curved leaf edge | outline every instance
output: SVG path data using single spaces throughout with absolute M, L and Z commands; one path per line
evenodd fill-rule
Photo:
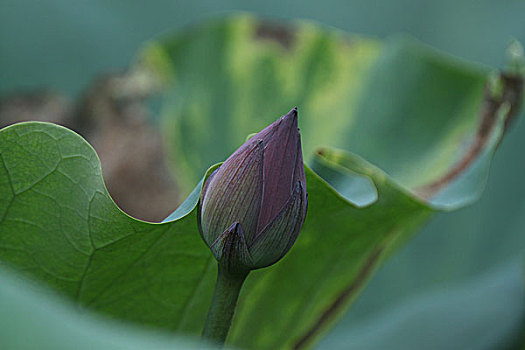
M 212 172 L 217 165 L 214 165 L 207 171 L 205 175 L 192 191 L 170 216 L 161 222 L 153 222 L 139 219 L 130 215 L 120 208 L 109 192 L 105 183 L 103 181 L 105 193 L 111 200 L 114 207 L 118 209 L 121 214 L 134 221 L 140 223 L 155 225 L 163 225 L 177 221 L 189 215 L 195 208 L 198 202 L 203 182 L 209 175 L 211 169 Z M 101 162 L 97 152 L 87 140 L 73 130 L 61 125 L 49 122 L 33 121 L 27 121 L 25 122 L 15 123 L 0 129 L 0 135 L 13 129 L 33 125 L 42 125 L 53 128 L 64 130 L 72 134 L 80 140 L 84 146 L 87 146 L 94 155 L 98 163 L 98 169 L 103 178 L 103 170 L 101 167 Z
M 345 188 L 340 186 L 340 182 L 356 174 L 369 178 L 374 184 L 377 191 L 377 178 L 386 178 L 398 190 L 423 205 L 433 210 L 448 212 L 453 211 L 473 203 L 481 197 L 488 179 L 491 164 L 496 152 L 504 137 L 506 123 L 509 117 L 509 112 L 512 107 L 509 102 L 505 100 L 495 112 L 495 121 L 485 143 L 471 162 L 447 183 L 430 196 L 427 197 L 418 192 L 418 188 L 412 189 L 407 187 L 379 168 L 353 152 L 328 146 L 319 148 L 312 157 L 312 170 L 325 180 L 326 184 L 353 205 L 356 205 L 351 199 L 344 195 Z M 478 182 L 468 191 L 461 193 L 461 187 L 470 182 Z M 365 205 L 356 207 L 365 207 L 375 202 L 371 201 Z
M 379 168 L 353 152 L 348 151 L 331 147 L 321 147 L 312 157 L 311 170 L 319 177 L 320 181 L 324 182 L 331 191 L 354 207 L 359 208 L 365 208 L 375 203 L 381 196 L 381 191 L 379 182 L 389 182 L 398 191 L 423 206 L 432 210 L 434 209 L 428 202 L 417 196 L 409 189 L 401 184 L 394 178 Z M 354 176 L 356 174 L 370 180 L 374 187 L 374 191 L 378 194 L 376 200 L 370 202 L 363 206 L 357 205 L 340 192 L 345 190 L 338 187 L 339 178 L 346 178 L 349 176 Z M 332 180 L 328 179 L 331 177 L 337 177 Z

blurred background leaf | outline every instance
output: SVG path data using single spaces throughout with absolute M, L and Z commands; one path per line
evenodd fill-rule
M 150 71 L 158 72 L 159 79 L 168 80 L 162 106 L 163 122 L 169 154 L 174 154 L 174 163 L 180 179 L 186 174 L 192 185 L 209 165 L 222 160 L 249 134 L 258 130 L 295 105 L 299 106 L 304 153 L 307 161 L 316 149 L 322 146 L 331 146 L 351 151 L 378 165 L 402 184 L 409 188 L 421 186 L 436 179 L 458 161 L 473 138 L 479 123 L 479 112 L 488 70 L 450 57 L 424 46 L 410 38 L 395 37 L 384 42 L 349 35 L 304 22 L 273 23 L 245 15 L 212 22 L 194 29 L 181 32 L 149 44 L 142 54 L 142 60 Z
M 139 69 L 157 72 L 158 80 L 167 80 L 161 107 L 162 122 L 168 155 L 172 155 L 178 176 L 184 185 L 193 183 L 209 165 L 223 160 L 243 142 L 246 136 L 261 129 L 295 106 L 299 106 L 299 120 L 304 154 L 308 158 L 317 146 L 332 140 L 346 141 L 347 125 L 353 124 L 352 112 L 362 89 L 363 81 L 379 53 L 381 43 L 375 40 L 353 37 L 309 23 L 302 22 L 283 24 L 261 20 L 249 15 L 214 20 L 195 28 L 170 35 L 148 44 L 141 54 Z
M 305 158 L 308 162 L 319 147 L 329 146 L 351 151 L 379 166 L 406 188 L 418 192 L 428 184 L 440 183 L 447 173 L 465 158 L 480 156 L 471 150 L 478 143 L 482 149 L 488 142 L 487 150 L 461 185 L 454 177 L 453 189 L 447 189 L 450 179 L 434 190 L 439 196 L 434 202 L 449 209 L 460 207 L 478 198 L 484 187 L 493 150 L 499 141 L 502 130 L 490 133 L 499 113 L 482 103 L 488 69 L 458 60 L 404 37 L 395 37 L 384 42 L 352 36 L 305 22 L 276 23 L 244 15 L 214 20 L 191 30 L 186 30 L 149 43 L 142 52 L 137 70 L 151 72 L 164 84 L 161 116 L 168 155 L 172 155 L 177 178 L 187 186 L 196 182 L 209 165 L 225 159 L 247 135 L 261 129 L 295 104 L 300 106 L 300 123 Z M 517 86 L 517 95 L 521 93 L 521 86 Z

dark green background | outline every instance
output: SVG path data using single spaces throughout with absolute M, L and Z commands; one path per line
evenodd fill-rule
M 513 37 L 525 43 L 525 1 L 419 1 L 415 0 L 383 1 L 358 0 L 304 1 L 275 0 L 261 1 L 174 1 L 100 0 L 84 1 L 54 0 L 45 1 L 13 0 L 0 0 L 0 93 L 43 87 L 50 87 L 74 96 L 99 72 L 122 69 L 130 63 L 143 42 L 155 36 L 218 14 L 241 10 L 284 19 L 301 18 L 312 19 L 343 30 L 382 38 L 394 33 L 407 33 L 426 43 L 458 56 L 495 67 L 503 67 L 505 47 Z M 503 332 L 511 333 L 519 324 L 519 317 L 523 304 L 505 294 L 519 288 L 515 282 L 520 273 L 520 254 L 524 248 L 525 202 L 525 122 L 522 117 L 508 134 L 495 158 L 486 191 L 478 203 L 453 213 L 439 215 L 381 269 L 346 317 L 326 340 L 327 345 L 345 335 L 366 333 L 357 325 L 389 323 L 399 327 L 396 334 L 419 334 L 422 342 L 429 337 L 416 328 L 425 326 L 428 320 L 406 325 L 392 317 L 411 307 L 434 320 L 440 316 L 419 306 L 434 303 L 442 310 L 465 307 L 464 314 L 478 318 L 487 316 L 473 314 L 470 310 L 495 307 L 507 327 Z M 384 346 L 364 336 L 355 340 L 355 348 L 380 348 Z M 449 327 L 467 328 L 473 321 L 456 317 Z M 382 339 L 396 341 L 395 337 L 379 330 Z M 481 348 L 491 346 L 486 341 Z

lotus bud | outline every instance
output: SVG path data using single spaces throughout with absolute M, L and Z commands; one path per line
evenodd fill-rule
M 198 207 L 199 229 L 204 240 L 220 264 L 230 273 L 243 272 L 272 265 L 283 257 L 290 249 L 294 243 L 304 222 L 307 209 L 307 199 L 306 184 L 299 129 L 297 125 L 297 107 L 253 136 L 239 148 L 217 169 L 209 176 L 204 185 Z

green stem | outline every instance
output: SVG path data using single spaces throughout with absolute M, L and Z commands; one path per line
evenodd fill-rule
M 223 345 L 228 334 L 241 288 L 249 272 L 235 274 L 231 274 L 219 265 L 218 272 L 214 295 L 210 307 L 204 329 L 202 333 L 202 338 L 210 341 L 216 344 Z

